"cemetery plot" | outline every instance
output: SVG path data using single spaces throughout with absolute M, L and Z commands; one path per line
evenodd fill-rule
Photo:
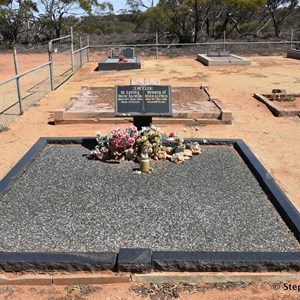
M 278 117 L 291 116 L 300 116 L 300 94 L 285 94 L 287 93 L 275 95 L 274 93 L 270 94 L 261 94 L 255 93 L 254 96 L 255 98 L 266 105 L 273 114 L 273 115 Z
M 228 53 L 229 52 L 211 52 L 213 53 L 203 54 L 198 54 L 197 56 L 197 60 L 206 66 L 219 65 L 246 65 L 251 64 L 251 61 L 242 57 Z
M 0 187 L 1 198 L 0 255 L 0 267 L 8 260 L 11 266 L 20 267 L 18 259 L 26 259 L 26 253 L 38 252 L 31 260 L 30 268 L 34 268 L 46 252 L 52 268 L 58 258 L 57 253 L 69 253 L 67 261 L 72 264 L 72 258 L 84 257 L 89 258 L 92 251 L 95 257 L 88 262 L 93 265 L 97 253 L 114 254 L 125 248 L 130 249 L 143 248 L 153 252 L 153 258 L 161 258 L 165 255 L 174 261 L 180 257 L 185 256 L 187 261 L 195 261 L 194 269 L 214 269 L 217 263 L 221 269 L 237 268 L 241 265 L 250 264 L 255 271 L 260 268 L 281 270 L 290 267 L 295 269 L 300 268 L 299 251 L 299 214 L 274 182 L 271 177 L 243 142 L 238 140 L 197 140 L 202 146 L 202 154 L 180 165 L 166 161 L 153 163 L 154 173 L 135 175 L 133 169 L 137 166 L 132 162 L 123 162 L 117 165 L 88 159 L 89 150 L 96 144 L 95 139 L 54 138 L 40 140 L 8 175 L 2 181 Z M 195 251 L 191 257 L 188 251 Z M 24 253 L 20 257 L 16 253 Z
M 164 114 L 170 110 L 172 113 L 172 118 L 181 121 L 204 123 L 219 123 L 230 124 L 232 117 L 231 111 L 227 110 L 222 106 L 222 102 L 215 98 L 210 99 L 204 88 L 196 87 L 172 87 L 170 91 L 166 90 L 166 93 L 172 94 L 172 105 L 171 109 L 168 102 L 164 102 L 164 111 L 155 112 L 159 115 Z M 115 88 L 111 87 L 82 87 L 81 92 L 76 96 L 71 98 L 71 102 L 65 109 L 54 111 L 54 119 L 56 124 L 62 123 L 83 122 L 108 122 L 110 118 L 114 118 L 116 113 L 115 104 Z M 170 122 L 171 118 L 155 118 L 153 123 L 166 122 Z M 114 119 L 116 121 L 122 122 L 122 116 L 118 116 L 118 120 Z M 153 103 L 154 107 L 162 103 Z M 158 85 L 152 89 L 159 89 Z M 163 108 L 159 105 L 159 109 Z
M 115 47 L 111 49 L 111 55 L 107 57 L 104 57 L 98 64 L 97 71 L 121 70 L 141 69 L 141 57 L 139 56 L 135 56 L 135 52 L 134 48 Z

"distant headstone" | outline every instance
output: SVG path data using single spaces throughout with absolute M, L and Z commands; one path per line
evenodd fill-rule
M 153 116 L 166 116 L 172 114 L 171 93 L 171 86 L 153 85 L 129 85 L 125 86 L 115 86 L 115 114 L 118 116 L 128 115 L 133 116 L 140 116 L 144 115 Z
M 122 50 L 122 54 L 127 58 L 133 58 L 135 57 L 134 48 L 125 48 Z
M 111 58 L 117 58 L 121 55 L 125 56 L 125 58 L 133 58 L 135 57 L 134 48 L 115 47 L 114 47 L 112 48 L 111 49 Z
M 124 48 L 122 47 L 114 47 L 112 48 L 111 49 L 111 58 L 119 58 L 120 54 L 121 56 Z

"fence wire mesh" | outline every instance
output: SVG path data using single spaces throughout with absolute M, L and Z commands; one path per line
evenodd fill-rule
M 16 80 L 12 80 L 12 81 L 6 83 L 2 85 L 0 85 L 0 132 L 6 130 L 9 123 L 13 121 L 15 118 L 19 116 L 20 112 L 19 104 L 18 99 L 17 85 Z
M 20 115 L 21 111 L 19 103 L 19 98 L 17 82 L 17 78 L 19 78 L 19 89 L 21 96 L 21 104 L 23 112 L 35 104 L 49 92 L 57 87 L 65 81 L 77 70 L 89 61 L 89 55 L 88 38 L 77 41 L 77 50 L 74 51 L 72 43 L 72 34 L 61 38 L 50 41 L 49 50 L 49 61 L 32 69 L 10 78 L 0 83 L 0 132 L 8 129 L 8 125 Z M 12 56 L 12 60 L 11 64 L 13 64 L 13 54 Z
M 77 42 L 76 45 L 78 45 L 78 49 L 75 50 L 73 54 L 74 56 L 74 71 L 76 71 L 82 67 L 83 65 L 89 61 L 89 42 L 88 38 L 84 39 L 79 38 L 78 44 Z
M 50 77 L 49 66 L 45 66 L 42 68 L 40 68 L 31 73 L 25 75 L 20 78 L 20 84 L 22 99 L 22 107 L 24 111 L 30 107 L 34 105 L 42 98 L 51 91 Z
M 66 80 L 73 74 L 72 63 L 72 49 L 71 45 L 72 41 L 71 36 L 67 36 L 59 39 L 51 40 L 51 56 L 53 72 L 53 79 L 54 87 L 58 86 Z
M 22 76 L 19 78 L 20 90 L 20 94 L 23 112 L 29 108 L 34 105 L 42 98 L 51 91 L 50 76 L 49 67 L 50 66 L 46 65 Z M 14 79 L 10 81 L 0 85 L 0 132 L 6 130 L 9 123 L 19 116 L 21 112 L 17 85 L 17 81 L 18 80 Z
M 76 71 L 81 68 L 84 64 L 88 62 L 88 48 L 81 50 L 74 51 L 74 70 Z
M 193 44 L 150 44 L 144 45 L 140 44 L 136 45 L 117 45 L 123 47 L 131 47 L 135 48 L 135 54 L 138 55 L 168 56 L 177 55 L 187 55 L 195 57 L 199 54 L 206 54 L 209 52 L 220 52 L 225 51 L 237 55 L 248 55 L 246 56 L 264 55 L 268 56 L 273 55 L 281 55 L 286 56 L 288 50 L 292 47 L 299 44 L 299 41 L 289 42 L 291 41 L 273 42 L 235 42 L 228 40 L 224 43 L 221 41 L 217 41 L 213 43 Z M 92 45 L 89 47 L 94 53 L 91 57 L 91 61 L 95 62 L 98 61 L 100 56 L 109 56 L 111 52 L 111 48 L 116 47 L 115 45 Z M 96 56 L 94 52 L 98 52 Z

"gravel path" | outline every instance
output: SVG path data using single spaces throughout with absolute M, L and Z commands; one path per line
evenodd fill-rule
M 194 157 L 183 165 L 176 165 L 170 162 L 154 162 L 154 174 L 134 175 L 132 169 L 139 166 L 131 162 L 122 163 L 118 165 L 89 160 L 84 155 L 90 152 L 81 146 L 52 146 L 47 147 L 5 194 L 0 201 L 0 251 L 117 251 L 121 248 L 145 247 L 153 250 L 242 251 L 299 251 L 299 245 L 268 200 L 253 175 L 233 148 L 220 146 L 204 147 L 202 155 Z

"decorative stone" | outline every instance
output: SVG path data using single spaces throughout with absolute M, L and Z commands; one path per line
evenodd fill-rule
M 173 151 L 173 148 L 171 147 L 166 147 L 165 150 L 168 155 L 171 155 Z
M 193 143 L 191 146 L 191 148 L 192 154 L 197 155 L 201 154 L 202 152 L 202 150 L 199 144 L 197 143 Z
M 188 149 L 185 149 L 184 151 L 184 155 L 188 157 L 192 157 L 193 155 L 192 151 Z
M 183 152 L 179 152 L 181 153 L 174 153 L 171 158 L 171 161 L 175 162 L 176 164 L 180 164 L 184 162 L 186 160 Z
M 159 160 L 166 160 L 166 159 L 171 157 L 171 155 L 170 155 L 165 151 L 160 151 L 157 156 Z

